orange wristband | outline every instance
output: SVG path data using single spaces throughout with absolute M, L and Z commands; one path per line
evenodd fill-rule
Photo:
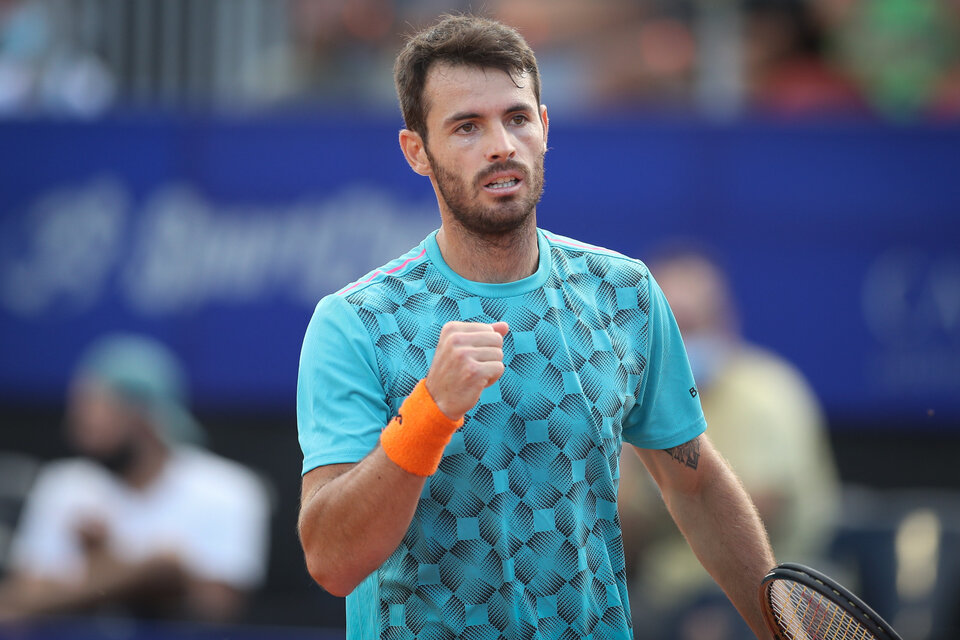
M 437 470 L 445 448 L 454 433 L 463 423 L 463 419 L 452 421 L 439 409 L 426 387 L 425 380 L 421 380 L 402 404 L 396 417 L 391 420 L 381 434 L 380 443 L 383 450 L 392 461 L 405 470 L 416 475 L 424 477 L 432 475 Z

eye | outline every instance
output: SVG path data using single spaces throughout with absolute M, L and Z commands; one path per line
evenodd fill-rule
M 476 131 L 476 127 L 475 123 L 471 122 L 466 122 L 457 127 L 456 131 L 462 133 L 471 133 Z
M 524 114 L 516 114 L 511 117 L 511 122 L 515 125 L 522 125 L 529 121 L 528 117 Z

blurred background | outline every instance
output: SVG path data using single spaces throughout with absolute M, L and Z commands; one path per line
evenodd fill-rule
M 63 430 L 73 368 L 91 342 L 113 332 L 133 332 L 160 340 L 182 361 L 189 384 L 189 406 L 206 433 L 206 449 L 253 469 L 268 490 L 271 516 L 266 576 L 229 629 L 177 622 L 133 622 L 109 616 L 4 629 L 1 638 L 343 637 L 344 604 L 310 583 L 295 534 L 300 468 L 294 404 L 299 347 L 317 300 L 409 248 L 439 224 L 433 193 L 403 162 L 395 137 L 402 124 L 392 88 L 392 62 L 404 36 L 448 11 L 478 11 L 518 27 L 537 53 L 552 124 L 539 226 L 647 260 L 678 244 L 705 248 L 728 282 L 738 336 L 790 363 L 818 408 L 825 439 L 822 472 L 837 478 L 828 538 L 815 556 L 910 639 L 960 638 L 960 138 L 960 2 L 953 0 L 524 0 L 475 2 L 427 0 L 0 0 L 0 575 L 6 573 L 12 540 L 39 471 L 45 462 L 73 454 Z M 637 637 L 674 637 L 648 627 L 637 611 Z M 772 445 L 758 455 L 775 461 L 789 453 Z

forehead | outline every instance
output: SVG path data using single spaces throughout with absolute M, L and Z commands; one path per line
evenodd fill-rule
M 452 114 L 463 111 L 474 112 L 494 111 L 520 104 L 527 104 L 534 112 L 538 107 L 533 89 L 533 80 L 528 74 L 512 77 L 504 71 L 494 68 L 444 64 L 433 65 L 428 72 L 424 90 L 428 112 L 428 120 L 443 119 Z

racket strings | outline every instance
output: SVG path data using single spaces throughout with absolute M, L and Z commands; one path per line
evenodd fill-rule
M 792 640 L 875 640 L 876 637 L 870 629 L 862 624 L 841 607 L 817 591 L 805 585 L 787 580 L 774 580 L 768 587 L 768 596 L 773 614 L 786 637 Z

